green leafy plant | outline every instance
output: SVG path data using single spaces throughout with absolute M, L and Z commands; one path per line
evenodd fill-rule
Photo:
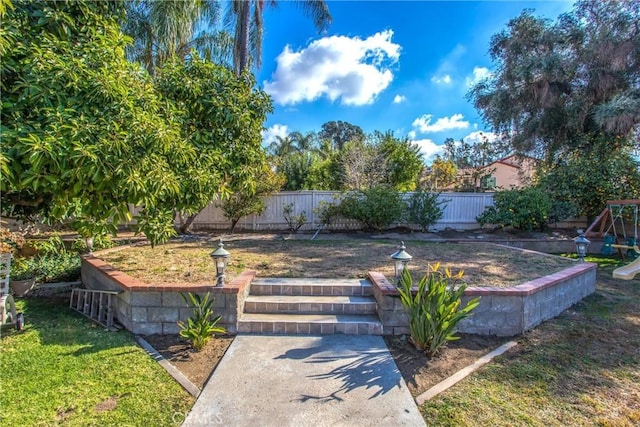
M 283 207 L 283 215 L 288 226 L 289 231 L 292 233 L 296 233 L 306 222 L 306 212 L 304 211 L 297 215 L 293 213 L 293 204 L 284 204 Z
M 437 193 L 425 191 L 421 188 L 410 196 L 407 205 L 407 213 L 406 218 L 409 223 L 420 225 L 422 232 L 427 232 L 430 226 L 436 223 L 443 215 L 443 209 L 441 206 L 446 202 L 442 200 L 439 200 L 440 193 Z
M 52 282 L 76 280 L 80 275 L 80 267 L 81 263 L 79 255 L 76 251 L 67 249 L 60 236 L 56 235 L 46 240 L 31 241 L 30 243 L 37 251 L 36 255 L 29 257 L 15 257 L 11 266 L 11 280 L 23 280 L 35 278 L 37 282 Z
M 456 335 L 458 322 L 471 315 L 472 311 L 478 306 L 480 298 L 476 297 L 468 301 L 464 308 L 461 308 L 461 298 L 466 288 L 466 284 L 460 282 L 463 276 L 462 270 L 454 276 L 449 269 L 440 270 L 440 262 L 434 265 L 429 265 L 429 270 L 419 282 L 417 288 L 413 289 L 413 280 L 407 268 L 403 271 L 398 289 L 402 303 L 409 317 L 409 326 L 412 343 L 420 350 L 425 351 L 428 356 L 434 356 L 447 342 L 459 339 Z
M 190 293 L 186 294 L 182 293 L 180 294 L 186 303 L 193 308 L 193 313 L 186 323 L 179 321 L 178 324 L 181 329 L 179 335 L 189 341 L 195 351 L 201 351 L 215 333 L 225 333 L 227 329 L 215 325 L 221 320 L 221 315 L 214 316 L 212 306 L 215 299 L 211 298 L 208 291 L 204 296 L 198 294 Z
M 314 212 L 318 217 L 322 226 L 326 227 L 330 227 L 341 215 L 339 203 L 333 203 L 325 201 L 320 201 L 318 205 L 314 210 Z
M 507 226 L 511 226 L 518 229 L 530 231 L 534 229 L 542 230 L 547 226 L 552 203 L 548 194 L 542 190 L 536 187 L 530 187 L 528 188 L 499 191 L 494 194 L 494 206 L 487 207 L 484 212 L 476 218 L 477 222 L 483 226 L 486 224 L 494 224 L 501 227 Z
M 378 231 L 382 231 L 401 219 L 406 208 L 406 205 L 399 193 L 393 189 L 385 186 L 378 186 L 363 191 L 359 191 L 347 194 L 344 198 L 340 205 L 340 211 L 345 218 L 355 219 L 364 225 L 368 229 Z

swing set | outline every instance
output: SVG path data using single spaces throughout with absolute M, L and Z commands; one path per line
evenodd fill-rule
M 596 237 L 603 238 L 604 243 L 601 251 L 603 255 L 611 255 L 615 252 L 613 248 L 618 249 L 620 254 L 623 259 L 628 258 L 633 260 L 640 256 L 640 250 L 638 250 L 639 213 L 640 199 L 628 199 L 626 200 L 612 200 L 607 202 L 607 207 L 596 219 L 585 232 L 586 237 Z M 625 221 L 625 217 L 627 213 L 633 215 L 633 235 L 627 235 L 629 230 Z M 599 231 L 592 231 L 598 225 L 599 225 Z M 627 249 L 626 253 L 621 250 Z
M 600 252 L 604 255 L 613 255 L 616 249 L 623 260 L 630 259 L 631 263 L 617 269 L 613 272 L 613 277 L 628 280 L 632 279 L 637 273 L 640 273 L 640 249 L 638 245 L 639 213 L 640 199 L 627 199 L 625 200 L 612 200 L 607 202 L 607 206 L 585 232 L 586 237 L 598 237 L 603 239 L 603 245 Z M 629 230 L 625 221 L 625 217 L 628 219 L 633 216 L 633 235 L 627 235 Z M 598 231 L 593 230 L 599 225 Z

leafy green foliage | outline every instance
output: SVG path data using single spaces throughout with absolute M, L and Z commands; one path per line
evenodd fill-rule
M 407 138 L 401 139 L 394 136 L 393 132 L 388 131 L 384 133 L 374 132 L 374 138 L 378 149 L 385 160 L 386 177 L 384 183 L 398 191 L 403 192 L 415 190 L 419 177 L 424 168 L 424 165 L 419 146 L 413 143 Z
M 74 218 L 74 225 L 84 233 L 106 234 L 113 231 L 113 223 L 130 219 L 129 204 L 153 206 L 177 193 L 179 189 L 174 164 L 191 164 L 196 154 L 182 143 L 173 123 L 163 113 L 164 106 L 155 92 L 148 76 L 124 57 L 124 47 L 127 41 L 120 31 L 122 4 L 111 2 L 56 2 L 34 1 L 15 3 L 15 9 L 7 12 L 3 25 L 8 41 L 2 63 L 2 127 L 3 140 L 0 162 L 4 173 L 0 185 L 3 213 L 26 217 L 37 214 L 46 219 L 59 220 Z
M 577 214 L 587 216 L 593 219 L 606 207 L 607 200 L 626 199 L 632 199 L 640 196 L 640 177 L 637 162 L 632 156 L 632 150 L 611 149 L 610 145 L 611 141 L 607 138 L 594 139 L 593 144 L 589 150 L 571 153 L 541 174 L 538 185 L 557 203 L 569 203 L 574 206 L 573 210 L 577 209 Z
M 54 282 L 76 280 L 80 277 L 80 269 L 81 263 L 79 254 L 72 250 L 68 250 L 62 240 L 59 236 L 54 236 L 48 239 L 30 242 L 37 252 L 33 257 L 17 257 L 12 261 L 11 268 L 11 280 L 21 280 L 35 278 L 37 282 Z
M 258 177 L 255 189 L 245 186 L 235 190 L 230 196 L 222 201 L 221 206 L 223 214 L 231 223 L 230 232 L 233 233 L 236 226 L 241 218 L 254 214 L 259 215 L 263 213 L 265 209 L 264 197 L 281 188 L 284 181 L 284 177 L 272 171 L 269 165 L 264 163 L 261 175 Z
M 499 191 L 494 194 L 494 205 L 486 208 L 485 211 L 476 218 L 477 222 L 483 226 L 487 224 L 494 224 L 502 227 L 507 226 L 511 226 L 518 229 L 530 231 L 535 229 L 542 230 L 547 226 L 552 203 L 548 194 L 537 187 L 529 187 L 524 189 L 518 189 Z
M 221 320 L 221 315 L 214 316 L 212 307 L 214 302 L 213 298 L 209 299 L 211 294 L 207 292 L 204 296 L 192 293 L 185 294 L 181 292 L 181 295 L 187 305 L 190 305 L 193 309 L 193 313 L 186 323 L 179 321 L 178 324 L 181 329 L 179 335 L 190 342 L 195 351 L 201 351 L 215 333 L 226 333 L 226 328 L 215 326 Z
M 288 228 L 291 233 L 295 233 L 307 222 L 306 212 L 304 211 L 298 214 L 294 213 L 294 204 L 284 204 L 283 207 L 283 215 L 288 227 Z
M 368 229 L 378 231 L 382 231 L 401 219 L 406 209 L 406 205 L 399 193 L 393 189 L 383 186 L 379 186 L 363 191 L 357 191 L 346 194 L 340 205 L 340 213 L 346 218 L 354 219 L 360 222 Z
M 233 189 L 241 189 L 247 193 L 255 192 L 266 165 L 266 155 L 262 147 L 262 125 L 272 108 L 271 101 L 265 92 L 254 88 L 255 83 L 251 77 L 237 77 L 227 68 L 201 59 L 197 53 L 193 52 L 184 62 L 174 57 L 159 70 L 155 80 L 155 85 L 159 93 L 176 107 L 174 113 L 179 126 L 181 136 L 189 145 L 190 151 L 198 153 L 197 158 L 189 164 L 179 163 L 172 166 L 179 171 L 178 196 L 165 201 L 164 205 L 188 214 L 193 218 L 217 196 L 227 197 Z M 189 223 L 181 231 L 187 231 Z
M 325 201 L 320 201 L 314 211 L 319 218 L 321 224 L 325 227 L 329 227 L 335 222 L 337 218 L 341 216 L 340 202 L 332 203 Z
M 469 95 L 488 123 L 511 140 L 513 148 L 522 152 L 537 152 L 551 163 L 561 159 L 563 152 L 586 149 L 598 134 L 629 139 L 634 129 L 640 122 L 640 103 L 638 102 L 637 81 L 640 75 L 637 46 L 640 41 L 640 30 L 637 23 L 640 19 L 640 8 L 635 0 L 598 1 L 578 1 L 571 12 L 561 15 L 556 22 L 536 17 L 528 10 L 509 22 L 506 29 L 492 37 L 490 51 L 497 72 L 474 87 Z
M 426 181 L 432 190 L 436 191 L 440 188 L 443 188 L 455 182 L 457 175 L 457 168 L 454 162 L 450 160 L 444 160 L 440 158 L 436 158 L 433 162 L 429 172 L 426 177 Z
M 479 303 L 479 297 L 469 300 L 465 306 L 461 309 L 462 297 L 466 288 L 466 284 L 458 282 L 463 276 L 462 271 L 453 276 L 450 270 L 440 271 L 440 263 L 429 266 L 429 270 L 419 282 L 414 292 L 412 276 L 407 269 L 403 270 L 398 290 L 403 305 L 409 317 L 409 326 L 412 343 L 419 349 L 425 351 L 428 356 L 434 356 L 447 342 L 459 339 L 456 335 L 458 322 L 469 316 Z
M 441 206 L 446 203 L 444 200 L 439 200 L 440 193 L 434 193 L 425 191 L 421 188 L 409 197 L 407 204 L 406 218 L 407 222 L 420 225 L 422 232 L 427 232 L 430 226 L 436 223 L 443 215 L 443 209 Z

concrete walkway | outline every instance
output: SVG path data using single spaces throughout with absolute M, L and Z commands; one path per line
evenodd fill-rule
M 238 335 L 231 345 L 185 420 L 184 426 L 222 425 L 229 426 L 425 426 L 424 422 L 414 401 L 382 338 L 368 335 L 276 336 Z

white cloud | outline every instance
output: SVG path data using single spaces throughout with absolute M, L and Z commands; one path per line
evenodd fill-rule
M 443 85 L 448 85 L 452 83 L 452 79 L 450 75 L 449 74 L 445 74 L 445 75 L 440 77 L 434 76 L 431 79 L 432 82 L 436 84 Z
M 469 122 L 463 120 L 463 114 L 455 114 L 450 117 L 446 117 L 438 118 L 433 124 L 432 121 L 433 116 L 430 114 L 426 114 L 415 119 L 412 125 L 416 130 L 422 133 L 437 132 L 454 129 L 465 129 L 469 127 Z
M 275 140 L 276 137 L 279 136 L 283 138 L 289 134 L 288 127 L 287 125 L 275 124 L 267 129 L 262 131 L 262 138 L 263 144 L 267 145 Z
M 407 137 L 408 135 L 408 138 L 412 140 L 416 138 L 416 133 L 413 129 L 412 131 L 408 132 Z
M 271 95 L 277 103 L 284 105 L 294 104 L 305 101 L 312 101 L 324 96 L 333 101 L 340 99 L 341 103 L 348 105 L 360 105 L 371 104 L 379 93 L 386 89 L 394 78 L 390 66 L 398 62 L 401 46 L 391 41 L 393 34 L 393 30 L 386 30 L 366 38 L 339 36 L 324 37 L 311 43 L 307 47 L 295 52 L 287 45 L 277 58 L 277 67 L 270 81 L 264 81 L 264 90 Z
M 421 139 L 419 140 L 413 140 L 412 142 L 420 147 L 420 151 L 423 155 L 424 163 L 431 163 L 437 155 L 443 155 L 443 145 L 438 145 L 430 139 Z
M 472 86 L 476 84 L 482 80 L 491 76 L 492 74 L 488 68 L 484 67 L 474 67 L 472 75 L 466 77 L 465 81 L 467 86 Z
M 393 102 L 394 104 L 398 104 L 402 103 L 406 101 L 406 97 L 403 95 L 395 95 Z
M 498 136 L 495 133 L 491 132 L 475 131 L 466 136 L 462 138 L 466 143 L 470 144 L 474 144 L 482 142 L 485 137 L 490 143 L 496 140 Z

